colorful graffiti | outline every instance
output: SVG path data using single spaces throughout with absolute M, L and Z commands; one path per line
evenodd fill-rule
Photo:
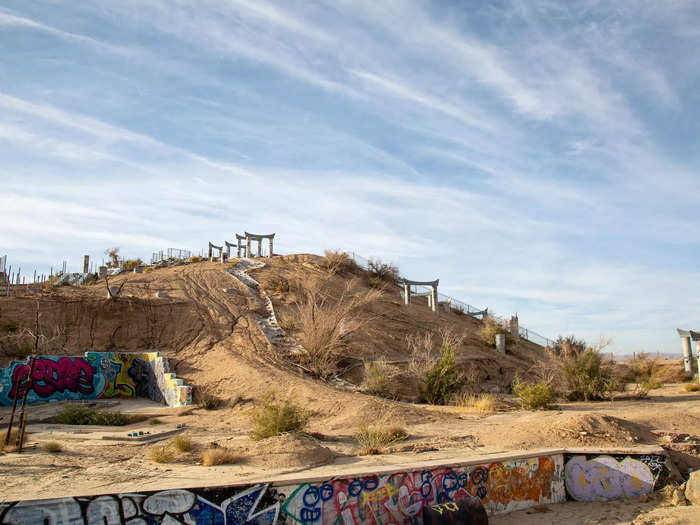
M 151 492 L 41 500 L 0 504 L 0 525 L 36 524 L 53 525 L 155 524 L 262 525 L 272 525 L 276 523 L 280 507 L 275 491 L 264 485 L 256 485 L 249 488 L 170 490 Z
M 590 455 L 566 455 L 565 480 L 568 494 L 574 499 L 580 501 L 604 501 L 616 499 L 623 497 L 638 497 L 642 495 L 651 493 L 665 469 L 665 455 L 648 455 L 632 457 L 628 456 Z
M 30 366 L 29 361 L 19 362 L 15 361 L 0 369 L 0 405 L 11 405 L 15 398 L 21 398 L 31 384 L 27 397 L 27 403 L 63 400 L 98 399 L 121 397 L 145 397 L 170 406 L 183 406 L 191 404 L 191 389 L 169 371 L 168 360 L 158 352 L 142 353 L 86 352 L 84 357 L 40 356 L 36 358 L 29 382 Z
M 423 507 L 457 501 L 469 495 L 478 496 L 489 513 L 505 512 L 529 507 L 535 504 L 564 500 L 564 489 L 562 473 L 563 457 L 554 455 L 496 463 L 486 466 L 444 468 L 351 479 L 334 480 L 323 484 L 305 484 L 292 491 L 282 506 L 283 513 L 299 523 L 335 524 L 340 516 L 344 525 L 367 523 L 419 523 Z
M 568 454 L 557 453 L 538 457 L 508 460 L 472 466 L 441 466 L 428 469 L 348 478 L 335 478 L 316 483 L 284 484 L 257 484 L 250 486 L 183 489 L 4 503 L 0 503 L 0 525 L 36 524 L 59 525 L 147 524 L 282 525 L 423 524 L 426 516 L 432 516 L 427 523 L 439 522 L 441 517 L 467 509 L 470 516 L 481 524 L 484 510 L 490 515 L 528 508 L 540 504 L 563 502 L 566 498 L 564 482 L 573 498 L 587 501 L 644 494 L 665 469 L 664 455 L 630 456 L 591 456 Z

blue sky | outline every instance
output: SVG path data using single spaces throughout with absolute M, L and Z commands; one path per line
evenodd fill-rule
M 45 270 L 65 259 L 78 271 L 84 252 L 101 259 L 104 248 L 117 245 L 125 256 L 149 259 L 151 251 L 169 247 L 200 249 L 209 241 L 233 240 L 235 231 L 277 232 L 276 247 L 282 254 L 340 248 L 397 263 L 405 276 L 419 280 L 441 278 L 441 291 L 502 314 L 519 313 L 521 324 L 548 336 L 573 333 L 594 342 L 602 333 L 613 338 L 615 351 L 679 351 L 675 327 L 700 328 L 699 229 L 700 161 L 700 5 L 693 1 L 580 1 L 448 2 L 332 0 L 315 2 L 126 0 L 70 2 L 0 0 L 0 252 L 16 265 Z

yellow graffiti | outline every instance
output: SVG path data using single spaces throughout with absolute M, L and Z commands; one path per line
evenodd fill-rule
M 454 502 L 448 502 L 446 503 L 432 506 L 431 508 L 437 512 L 441 515 L 442 515 L 445 510 L 454 512 L 458 510 L 458 505 Z

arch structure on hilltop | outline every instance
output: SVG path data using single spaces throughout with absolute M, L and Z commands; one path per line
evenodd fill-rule
M 399 281 L 403 284 L 404 290 L 404 304 L 409 305 L 412 296 L 428 296 L 428 304 L 434 313 L 437 311 L 438 299 L 438 289 L 439 279 L 432 281 L 414 281 L 403 278 Z M 431 287 L 431 291 L 420 293 L 412 292 L 411 286 L 427 286 Z

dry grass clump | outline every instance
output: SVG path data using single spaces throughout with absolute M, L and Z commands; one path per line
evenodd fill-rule
M 310 282 L 301 292 L 301 298 L 296 300 L 297 317 L 300 333 L 297 338 L 308 353 L 301 361 L 320 377 L 330 377 L 337 371 L 339 358 L 349 341 L 349 337 L 368 323 L 362 311 L 364 307 L 374 302 L 381 296 L 381 292 L 374 290 L 358 290 L 357 281 L 354 279 L 347 282 L 339 297 L 333 297 L 326 291 L 325 281 L 317 280 Z
M 455 397 L 455 405 L 468 412 L 473 412 L 484 415 L 496 412 L 496 398 L 491 394 L 484 393 L 482 394 L 474 394 L 467 391 L 463 391 Z
M 331 275 L 341 275 L 354 272 L 358 268 L 355 262 L 346 252 L 340 251 L 333 251 L 325 250 L 325 256 L 321 264 Z
M 265 281 L 264 286 L 265 290 L 271 293 L 276 294 L 281 294 L 286 293 L 290 291 L 290 284 L 288 280 L 282 277 L 278 276 L 273 276 Z
M 173 440 L 173 444 L 174 448 L 180 452 L 190 452 L 192 448 L 192 441 L 189 435 L 185 434 L 181 434 L 176 436 Z
M 127 271 L 131 271 L 140 266 L 143 265 L 143 261 L 139 258 L 135 259 L 132 259 L 124 261 L 122 266 L 122 270 Z
M 383 453 L 386 448 L 408 438 L 408 434 L 404 427 L 396 422 L 390 422 L 390 416 L 373 423 L 370 423 L 365 420 L 360 423 L 354 436 L 360 447 L 358 451 L 358 455 L 373 455 Z
M 5 445 L 5 440 L 7 436 L 7 431 L 0 433 L 0 452 L 14 452 L 16 449 L 16 443 L 18 432 L 14 428 L 10 434 L 10 438 L 7 445 Z M 25 438 L 26 440 L 26 433 Z
M 253 439 L 258 440 L 286 433 L 302 431 L 306 426 L 310 417 L 309 413 L 289 398 L 279 400 L 275 398 L 275 393 L 269 393 L 262 398 L 255 408 L 250 411 L 250 417 L 254 427 L 251 436 Z
M 175 454 L 172 448 L 169 444 L 164 444 L 151 447 L 149 451 L 150 456 L 152 460 L 156 463 L 167 463 L 171 462 L 174 458 Z
M 202 461 L 204 466 L 212 466 L 226 464 L 231 464 L 236 462 L 237 456 L 229 449 L 222 447 L 216 447 L 210 448 L 202 452 Z
M 652 357 L 647 353 L 638 353 L 633 360 L 629 362 L 629 366 L 634 377 L 634 381 L 647 390 L 656 389 L 662 387 L 662 382 L 659 376 L 660 366 L 659 357 Z
M 197 263 L 202 261 L 204 259 L 200 256 L 191 256 L 188 260 L 189 263 Z
M 698 383 L 685 383 L 683 386 L 683 390 L 687 392 L 700 392 L 700 384 Z
M 385 357 L 373 361 L 364 363 L 364 377 L 362 387 L 371 394 L 387 398 L 395 398 L 398 394 L 400 385 L 398 383 L 400 372 L 399 368 L 388 363 Z
M 297 327 L 296 321 L 292 317 L 288 316 L 285 316 L 278 320 L 278 324 L 283 330 L 288 331 L 294 331 Z
M 55 441 L 50 441 L 42 443 L 42 448 L 45 452 L 50 453 L 57 453 L 62 451 L 63 449 L 62 445 L 59 442 Z
M 155 268 L 151 266 L 144 268 L 144 273 L 150 273 L 156 270 L 155 269 Z

